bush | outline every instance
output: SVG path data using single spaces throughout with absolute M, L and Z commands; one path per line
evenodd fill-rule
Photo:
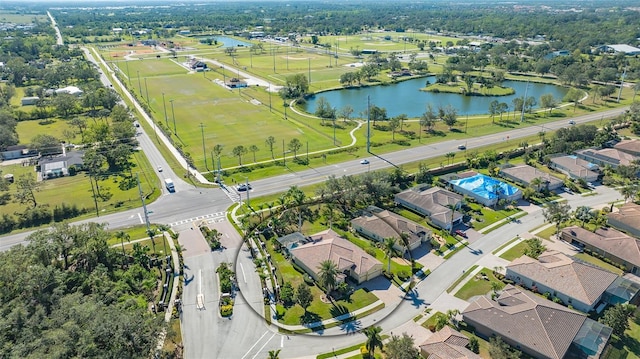
M 375 247 L 372 246 L 365 248 L 365 252 L 373 257 L 377 256 L 376 255 L 376 252 Z
M 233 305 L 224 305 L 220 307 L 220 312 L 221 316 L 226 317 L 231 316 L 233 313 Z
M 404 270 L 402 270 L 398 272 L 397 275 L 400 280 L 405 281 L 410 278 L 410 276 L 408 272 Z
M 310 275 L 306 274 L 304 274 L 303 279 L 305 283 L 309 286 L 314 286 L 315 284 L 314 280 L 313 279 Z
M 382 273 L 384 277 L 390 280 L 393 280 L 394 276 L 393 273 L 390 272 L 386 270 L 382 270 L 384 271 Z

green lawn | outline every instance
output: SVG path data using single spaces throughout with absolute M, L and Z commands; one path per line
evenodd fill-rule
M 62 141 L 66 141 L 68 143 L 80 143 L 81 137 L 76 128 L 68 124 L 66 120 L 59 118 L 53 118 L 46 121 L 38 120 L 21 121 L 17 122 L 17 126 L 16 131 L 22 143 L 29 143 L 37 134 L 45 134 L 50 135 Z M 67 136 L 70 131 L 75 134 L 73 137 Z M 88 124 L 92 123 L 92 121 L 85 118 Z M 79 116 L 80 118 L 84 118 L 83 116 Z
M 477 203 L 468 203 L 469 207 L 474 211 L 473 217 L 476 218 L 478 215 L 474 212 L 480 210 L 481 214 L 482 222 L 473 222 L 473 229 L 479 230 L 488 226 L 494 223 L 520 212 L 518 208 L 498 210 L 497 211 Z
M 494 276 L 493 271 L 487 268 L 484 268 L 477 274 L 466 283 L 455 295 L 457 297 L 464 300 L 467 300 L 474 296 L 486 294 L 492 290 L 492 283 L 498 283 L 501 290 L 504 286 L 504 283 Z M 487 279 L 486 280 L 481 277 L 481 273 L 485 275 Z
M 502 250 L 504 248 L 510 245 L 515 241 L 519 240 L 519 237 L 516 237 L 506 243 L 502 245 L 498 248 L 492 252 L 492 254 L 496 254 Z
M 502 254 L 500 257 L 506 260 L 511 261 L 524 255 L 524 251 L 527 247 L 527 245 L 526 241 L 522 241 L 511 248 Z
M 617 274 L 618 275 L 622 275 L 624 272 L 619 268 L 603 261 L 603 260 L 597 258 L 585 253 L 576 253 L 574 257 L 589 263 L 606 270 Z
M 362 289 L 357 290 L 350 296 L 349 300 L 344 300 L 336 301 L 335 304 L 325 304 L 320 299 L 321 291 L 315 286 L 311 287 L 314 300 L 307 310 L 307 316 L 316 320 L 326 320 L 364 307 L 377 301 L 378 299 L 375 295 Z M 304 309 L 297 304 L 289 308 L 285 308 L 281 305 L 277 305 L 278 322 L 288 325 L 296 325 L 301 324 L 301 319 L 304 315 Z
M 360 248 L 365 249 L 372 247 L 375 249 L 376 257 L 383 265 L 383 269 L 386 270 L 388 267 L 389 261 L 382 250 L 374 246 L 372 246 L 373 242 L 371 241 L 354 235 L 349 232 L 345 233 L 347 239 L 359 246 Z M 391 272 L 395 274 L 401 271 L 405 271 L 411 273 L 411 265 L 403 265 L 391 260 Z M 418 269 L 423 267 L 418 263 L 414 264 Z
M 555 234 L 556 230 L 555 226 L 552 226 L 536 233 L 536 236 L 548 240 L 550 240 L 551 236 Z
M 447 293 L 449 293 L 461 282 L 466 278 L 467 274 L 467 273 L 472 272 L 479 266 L 477 265 L 472 265 L 467 271 L 463 272 L 461 276 L 454 282 L 451 284 L 447 290 Z
M 640 358 L 640 320 L 632 318 L 629 318 L 630 329 L 626 330 L 623 338 L 619 338 L 615 336 L 612 336 L 609 346 L 605 351 L 604 359 L 636 359 Z
M 129 234 L 130 238 L 129 240 L 132 241 L 139 239 L 146 238 L 148 237 L 146 225 L 137 225 L 129 227 L 115 230 L 110 230 L 109 232 L 114 235 L 108 240 L 108 244 L 111 245 L 120 244 L 120 240 L 115 237 L 116 232 L 123 231 L 128 234 Z M 151 224 L 151 229 L 156 229 L 158 225 Z
M 423 322 L 422 326 L 425 328 L 430 330 L 429 328 L 435 326 L 437 322 L 440 317 L 446 317 L 446 314 L 445 314 L 441 312 L 435 312 L 434 314 L 425 321 Z
M 150 255 L 164 256 L 170 252 L 170 248 L 168 243 L 166 239 L 163 239 L 163 236 L 156 236 L 154 239 L 155 243 L 155 247 L 151 240 L 152 239 L 148 239 L 137 242 L 143 247 L 147 247 L 150 249 L 148 253 Z M 128 243 L 124 242 L 124 249 L 128 252 L 132 250 L 135 243 Z M 164 249 L 166 245 L 166 253 Z

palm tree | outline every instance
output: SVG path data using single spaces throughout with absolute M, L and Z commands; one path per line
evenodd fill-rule
M 532 179 L 530 183 L 531 187 L 535 189 L 535 190 L 539 192 L 541 189 L 543 182 L 541 178 L 539 177 L 535 177 L 537 178 Z
M 266 359 L 279 359 L 279 354 L 281 350 L 282 349 L 278 349 L 276 350 L 272 350 L 268 352 L 268 358 Z
M 170 228 L 169 226 L 164 224 L 159 224 L 161 225 L 157 225 L 157 230 L 162 234 L 163 246 L 165 255 L 168 254 L 166 246 L 166 242 L 167 242 L 164 232 L 167 232 Z
M 365 345 L 370 357 L 374 358 L 375 348 L 383 349 L 383 343 L 380 334 L 383 329 L 379 326 L 372 326 L 365 329 L 364 332 L 367 338 Z
M 321 285 L 325 288 L 327 296 L 335 286 L 337 282 L 337 277 L 339 273 L 339 270 L 337 266 L 333 261 L 329 260 L 323 260 L 318 267 L 319 273 L 319 281 Z
M 128 242 L 130 242 L 130 235 L 127 233 L 123 231 L 118 231 L 117 233 L 116 231 L 115 237 L 120 240 L 122 250 L 123 254 L 123 256 L 126 260 L 126 255 L 123 242 L 124 242 L 125 239 Z
M 394 255 L 396 252 L 395 247 L 394 249 L 395 243 L 395 239 L 391 237 L 388 237 L 384 239 L 383 244 L 383 250 L 385 255 L 388 259 L 388 270 L 386 271 L 390 272 L 390 269 L 391 259 Z

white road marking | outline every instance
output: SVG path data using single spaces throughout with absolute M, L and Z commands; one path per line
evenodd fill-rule
M 243 277 L 245 283 L 247 283 L 247 281 L 246 277 L 242 263 L 240 263 L 241 270 Z
M 144 224 L 144 222 L 140 213 L 137 213 L 141 224 Z
M 263 337 L 269 333 L 269 331 L 266 331 L 256 342 L 245 354 L 241 359 L 244 359 L 252 350 L 262 339 Z
M 284 336 L 281 336 L 281 348 L 284 347 Z
M 253 359 L 255 359 L 258 355 L 276 334 L 277 333 L 273 333 L 272 335 L 265 343 L 257 352 L 252 358 Z

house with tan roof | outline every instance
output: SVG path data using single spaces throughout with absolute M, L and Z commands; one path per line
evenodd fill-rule
M 609 225 L 636 237 L 640 237 L 640 205 L 630 202 L 621 206 L 617 211 L 609 213 L 607 216 Z
M 515 286 L 507 285 L 499 296 L 494 300 L 484 296 L 480 297 L 469 305 L 462 313 L 464 321 L 475 328 L 476 334 L 484 338 L 499 336 L 508 344 L 523 352 L 536 358 L 562 359 L 569 353 L 577 353 L 578 356 L 598 358 L 609 340 L 612 329 L 588 318 L 583 314 L 560 305 L 535 294 L 526 291 L 522 291 Z
M 562 229 L 560 235 L 561 239 L 585 248 L 597 253 L 617 264 L 624 265 L 628 271 L 634 274 L 639 274 L 640 262 L 640 240 L 612 228 L 602 228 L 600 227 L 593 232 L 577 226 L 571 226 Z
M 615 303 L 634 300 L 637 295 L 637 289 L 625 298 L 616 298 L 621 288 L 633 288 L 639 286 L 632 283 L 626 283 L 627 279 L 621 278 L 617 275 L 605 270 L 576 260 L 562 253 L 554 251 L 546 251 L 536 259 L 527 256 L 523 256 L 512 261 L 506 268 L 506 277 L 512 280 L 517 284 L 539 293 L 549 293 L 551 297 L 559 298 L 565 305 L 570 305 L 576 309 L 587 313 L 593 310 L 600 304 L 604 307 L 608 303 L 608 299 L 613 297 Z
M 423 215 L 427 217 L 432 224 L 442 229 L 449 230 L 457 224 L 462 222 L 463 214 L 458 211 L 462 204 L 464 198 L 460 195 L 440 187 L 431 187 L 427 185 L 420 185 L 396 194 L 394 199 L 395 203 Z
M 382 264 L 374 257 L 368 254 L 361 248 L 340 236 L 332 230 L 329 229 L 313 235 L 308 238 L 309 242 L 290 249 L 290 253 L 292 257 L 292 261 L 303 269 L 317 281 L 319 277 L 319 266 L 323 261 L 330 260 L 335 263 L 341 273 L 352 278 L 359 284 L 377 277 L 382 273 Z
M 591 163 L 596 164 L 601 167 L 608 165 L 615 169 L 620 166 L 627 166 L 631 165 L 633 161 L 638 160 L 638 157 L 614 148 L 604 148 L 600 149 L 586 149 L 575 151 L 577 157 Z
M 469 339 L 463 334 L 448 326 L 446 326 L 432 335 L 421 344 L 419 346 L 420 352 L 423 358 L 428 359 L 481 359 L 479 355 L 474 353 L 466 347 L 469 343 Z
M 630 140 L 623 140 L 615 144 L 613 148 L 624 152 L 632 155 L 640 157 L 640 140 L 634 139 Z
M 588 182 L 592 182 L 597 180 L 599 175 L 597 171 L 599 169 L 597 165 L 581 159 L 574 155 L 561 155 L 556 157 L 551 158 L 548 166 L 561 172 L 573 179 L 582 179 Z
M 505 167 L 500 170 L 500 175 L 505 178 L 522 185 L 526 187 L 530 186 L 532 181 L 538 177 L 542 182 L 541 188 L 538 188 L 538 190 L 545 188 L 548 190 L 553 190 L 562 186 L 564 181 L 546 172 L 540 170 L 532 166 L 526 165 L 518 165 L 520 166 Z
M 419 247 L 421 243 L 430 241 L 432 231 L 400 215 L 374 206 L 370 206 L 358 217 L 351 221 L 351 225 L 354 231 L 366 237 L 376 241 L 381 242 L 388 238 L 394 238 L 395 242 L 394 248 L 401 253 L 413 250 Z M 400 235 L 405 236 L 407 242 L 406 247 Z

